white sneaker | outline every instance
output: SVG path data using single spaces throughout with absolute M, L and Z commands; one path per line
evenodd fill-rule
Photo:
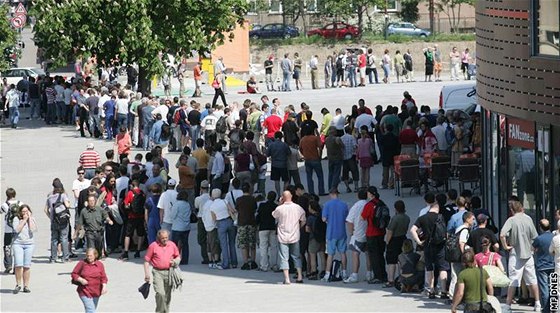
M 372 272 L 368 271 L 366 271 L 366 274 L 365 281 L 369 281 L 369 280 L 373 279 L 373 277 Z
M 325 275 L 321 280 L 323 282 L 329 282 L 329 277 Z
M 351 275 L 351 276 L 343 280 L 345 281 L 342 282 L 347 283 L 358 283 L 358 279 L 357 276 L 353 275 Z
M 543 311 L 542 310 L 542 308 L 540 304 L 536 304 L 534 307 L 534 311 L 539 312 Z

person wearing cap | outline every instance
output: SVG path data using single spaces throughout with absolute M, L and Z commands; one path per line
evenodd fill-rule
M 385 229 L 378 228 L 374 222 L 375 212 L 377 208 L 377 204 L 380 203 L 379 195 L 376 187 L 372 186 L 367 188 L 367 196 L 368 200 L 361 214 L 363 220 L 367 221 L 367 225 L 366 232 L 368 255 L 373 272 L 373 277 L 367 282 L 370 284 L 379 284 L 387 281 L 387 274 L 385 268 L 385 260 L 384 255 L 386 246 L 385 241 L 385 236 L 386 232 Z
M 493 231 L 487 228 L 489 217 L 484 214 L 478 214 L 476 217 L 478 227 L 470 232 L 469 237 L 467 241 L 467 245 L 473 250 L 475 254 L 482 252 L 481 240 L 484 236 L 490 238 L 490 251 L 499 252 L 499 245 Z
M 175 190 L 176 182 L 174 179 L 169 179 L 167 183 L 167 191 L 163 192 L 157 204 L 157 209 L 158 207 L 160 213 L 161 228 L 167 230 L 171 233 L 171 227 L 173 222 L 171 218 L 170 212 L 171 208 L 177 201 L 177 191 Z
M 196 212 L 198 220 L 197 223 L 197 241 L 201 248 L 202 264 L 209 264 L 209 260 L 210 254 L 208 254 L 207 243 L 207 235 L 206 226 L 204 223 L 203 209 L 206 203 L 210 200 L 210 196 L 208 192 L 209 184 L 207 180 L 203 180 L 200 184 L 200 195 L 195 198 L 194 203 L 195 212 Z M 211 231 L 215 228 L 215 224 L 213 228 L 212 225 L 208 225 Z
M 100 166 L 101 162 L 101 158 L 99 154 L 94 149 L 94 143 L 87 143 L 86 150 L 81 153 L 79 159 L 79 164 L 84 168 L 85 172 L 85 179 L 92 179 L 95 175 L 95 169 Z
M 214 188 L 211 193 L 212 203 L 208 204 L 208 208 L 211 212 L 212 219 L 216 222 L 220 244 L 222 252 L 222 263 L 216 266 L 216 268 L 222 270 L 229 269 L 230 267 L 237 268 L 237 254 L 235 245 L 236 241 L 237 230 L 231 217 L 234 213 L 229 209 L 225 200 L 221 199 L 222 191 L 218 188 Z
M 341 256 L 342 268 L 342 275 L 343 279 L 347 279 L 346 267 L 347 269 L 347 259 L 346 255 L 347 243 L 347 237 L 346 233 L 345 222 L 349 212 L 348 205 L 344 202 L 338 199 L 338 189 L 334 187 L 330 189 L 329 194 L 330 200 L 325 203 L 322 212 L 322 219 L 327 224 L 326 237 L 326 243 L 327 261 L 325 269 L 325 275 L 322 280 L 327 282 L 330 281 L 330 272 L 332 268 L 332 263 L 336 252 L 339 252 Z

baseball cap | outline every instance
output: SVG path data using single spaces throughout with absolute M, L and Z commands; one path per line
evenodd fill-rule
M 94 144 L 92 143 L 88 143 L 86 147 L 88 149 L 94 149 Z
M 201 183 L 201 188 L 208 189 L 209 185 L 209 182 L 207 180 L 203 180 Z
M 176 185 L 176 181 L 174 179 L 170 178 L 167 183 L 167 186 L 174 186 Z

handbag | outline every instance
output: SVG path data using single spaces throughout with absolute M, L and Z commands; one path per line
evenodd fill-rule
M 217 78 L 218 77 L 215 77 L 211 85 L 214 89 L 216 89 L 220 88 L 220 83 Z
M 197 214 L 193 211 L 191 211 L 190 218 L 190 223 L 196 223 L 198 222 L 198 218 Z
M 489 259 L 488 264 L 483 266 L 482 268 L 487 271 L 494 287 L 507 287 L 509 286 L 511 281 L 506 274 L 501 271 L 498 267 L 494 265 L 493 258 L 495 254 L 496 253 L 492 252 Z
M 492 305 L 486 301 L 483 301 L 483 291 L 484 285 L 482 268 L 479 268 L 480 274 L 480 293 L 479 312 L 482 313 L 494 313 L 496 312 Z
M 71 282 L 72 284 L 80 286 L 82 285 L 79 281 L 75 280 L 72 279 Z M 83 264 L 84 266 L 83 260 L 80 264 L 79 274 L 81 277 L 81 275 L 83 268 Z

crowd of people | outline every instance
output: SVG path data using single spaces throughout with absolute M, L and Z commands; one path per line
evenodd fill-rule
M 43 117 L 48 124 L 73 124 L 82 135 L 115 141 L 114 149 L 107 150 L 102 158 L 92 141 L 80 155 L 71 191 L 67 191 L 59 178 L 54 179 L 43 210 L 51 222 L 51 263 L 71 261 L 78 249 L 85 249 L 86 259 L 78 263 L 71 274 L 86 312 L 94 312 L 108 282 L 101 260 L 113 254 L 123 261 L 141 257 L 141 252 L 148 247 L 144 259 L 145 280 L 154 282 L 158 311 L 168 311 L 171 298 L 170 271 L 180 265 L 189 264 L 189 233 L 196 226 L 200 257 L 211 270 L 233 269 L 284 272 L 283 284 L 303 283 L 305 279 L 331 282 L 358 283 L 361 277 L 360 256 L 366 254 L 365 281 L 406 292 L 425 291 L 428 298 L 449 299 L 453 312 L 462 304 L 466 312 L 477 311 L 477 305 L 490 303 L 496 282 L 508 267 L 506 306 L 513 304 L 516 287 L 528 286 L 528 296 L 521 291 L 518 303 L 532 295 L 536 311 L 549 308 L 547 275 L 554 271 L 555 259 L 549 254 L 560 255 L 560 237 L 551 235 L 551 222 L 540 220 L 540 236 L 517 197 L 510 198 L 510 217 L 499 230 L 488 210 L 483 208 L 481 199 L 465 189 L 459 196 L 452 188 L 445 194 L 425 193 L 426 206 L 417 218 L 408 216 L 404 202 L 399 200 L 390 205 L 381 199 L 377 188 L 394 188 L 393 157 L 403 154 L 422 160 L 423 155 L 434 153 L 450 156 L 454 167 L 461 154 L 480 149 L 481 129 L 477 112 L 468 119 L 442 111 L 432 114 L 427 106 L 418 107 L 413 97 L 406 91 L 399 106 L 376 107 L 372 111 L 361 98 L 346 115 L 338 107 L 333 114 L 326 108 L 321 108 L 322 123 L 317 123 L 308 104 L 302 102 L 298 111 L 293 105 L 282 106 L 281 99 L 262 96 L 259 103 L 247 98 L 242 104 L 205 104 L 178 98 L 144 96 L 118 85 L 101 88 L 64 82 L 60 77 L 28 81 L 28 96 L 33 108 L 29 118 Z M 16 273 L 15 293 L 28 292 L 36 226 L 30 207 L 17 199 L 15 189 L 8 188 L 2 210 L 6 215 L 4 242 L 4 265 L 7 273 Z M 352 207 L 339 198 L 341 190 L 356 196 Z M 171 164 L 165 157 L 169 151 L 181 152 L 177 164 Z M 372 181 L 371 168 L 380 162 L 384 173 Z M 301 161 L 305 169 L 306 187 L 302 182 L 298 168 Z M 21 100 L 21 92 L 13 85 L 8 93 L 13 92 Z M 267 178 L 275 184 L 273 190 L 266 190 Z M 351 250 L 351 267 L 346 251 Z M 325 182 L 323 166 L 328 168 Z M 482 283 L 486 292 L 479 292 Z
M 264 61 L 265 79 L 267 91 L 291 91 L 293 79 L 297 90 L 304 89 L 301 81 L 302 73 L 308 65 L 311 78 L 311 89 L 320 89 L 319 77 L 320 69 L 323 68 L 324 88 L 349 87 L 362 87 L 366 85 L 366 77 L 369 84 L 379 83 L 378 66 L 382 70 L 383 75 L 381 79 L 384 83 L 390 83 L 394 76 L 395 82 L 410 82 L 415 81 L 414 74 L 414 62 L 410 49 L 403 53 L 396 49 L 393 56 L 387 48 L 380 59 L 376 57 L 372 48 L 362 48 L 360 49 L 348 49 L 328 55 L 321 66 L 319 55 L 312 55 L 308 62 L 304 62 L 296 51 L 291 58 L 289 53 L 285 53 L 282 59 L 278 61 L 278 75 L 282 78 L 280 86 L 275 86 L 275 79 L 273 75 L 275 56 L 271 55 Z M 464 79 L 469 80 L 476 75 L 476 67 L 475 60 L 467 47 L 462 53 L 454 46 L 448 55 L 444 55 L 437 45 L 423 49 L 425 82 L 440 81 L 444 62 L 449 63 L 450 80 L 459 80 L 459 73 L 462 73 Z M 256 79 L 252 76 L 247 83 L 247 93 L 257 93 L 260 91 L 254 88 Z

